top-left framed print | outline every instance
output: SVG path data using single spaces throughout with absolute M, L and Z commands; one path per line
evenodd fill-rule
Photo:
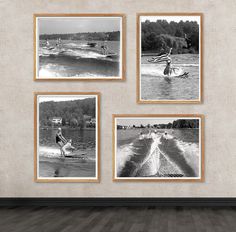
M 125 49 L 126 45 L 125 38 L 126 24 L 125 19 L 125 15 L 121 14 L 34 14 L 34 80 L 125 80 Z

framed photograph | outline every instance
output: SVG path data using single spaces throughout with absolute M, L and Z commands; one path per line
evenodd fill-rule
M 34 166 L 36 182 L 99 182 L 99 160 L 100 158 L 99 151 L 100 142 L 99 137 L 100 123 L 99 119 L 100 109 L 100 93 L 89 93 L 39 92 L 34 95 L 35 148 L 35 162 Z
M 204 140 L 203 115 L 174 115 L 113 115 L 113 180 L 116 181 L 204 181 Z
M 125 32 L 125 15 L 121 14 L 34 14 L 34 54 L 35 58 L 34 65 L 34 80 L 125 80 Z
M 164 13 L 160 14 L 154 13 L 141 13 L 137 15 L 137 103 L 201 103 L 202 99 L 202 40 L 202 13 L 178 13 Z

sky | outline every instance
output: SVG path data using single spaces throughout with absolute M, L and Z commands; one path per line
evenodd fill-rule
M 181 20 L 185 22 L 186 21 L 196 21 L 199 25 L 200 23 L 200 16 L 141 16 L 141 22 L 146 22 L 144 21 L 148 20 L 152 22 L 156 22 L 158 20 L 167 20 L 165 21 L 170 22 L 172 21 L 177 22 L 181 21 Z
M 149 124 L 153 125 L 154 124 L 168 124 L 170 121 L 170 123 L 179 118 L 132 118 L 127 118 L 123 119 L 119 119 L 117 120 L 117 124 L 125 126 L 130 126 L 134 125 L 139 126 L 141 124 L 145 125 Z
M 64 34 L 69 33 L 90 32 L 105 32 L 120 31 L 120 29 L 121 17 L 87 17 L 39 17 L 38 20 L 38 26 L 39 34 Z
M 55 96 L 51 95 L 49 96 L 38 96 L 38 102 L 40 103 L 42 102 L 53 101 L 55 102 L 66 101 L 80 100 L 93 97 L 95 96 L 79 96 L 67 95 L 69 96 L 63 95 L 64 96 L 59 95 Z

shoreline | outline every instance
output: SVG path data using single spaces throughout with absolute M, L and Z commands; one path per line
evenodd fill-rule
M 149 51 L 151 52 L 143 52 L 142 50 L 141 55 L 141 57 L 152 56 L 158 56 L 156 55 L 160 52 Z M 185 52 L 181 53 L 171 53 L 171 55 L 187 55 L 185 54 L 194 55 L 199 55 L 199 52 L 194 53 L 188 52 Z
M 64 129 L 79 130 L 91 130 L 95 131 L 97 129 L 95 128 L 74 128 L 65 126 L 53 127 L 48 126 L 44 127 L 40 127 L 39 130 L 48 130 L 52 129 L 57 130 L 59 128 Z

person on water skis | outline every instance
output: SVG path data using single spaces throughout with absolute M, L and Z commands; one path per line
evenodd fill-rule
M 67 143 L 62 147 L 63 153 L 64 151 L 64 155 L 66 155 L 66 152 L 70 152 L 69 153 L 74 151 L 75 149 L 76 148 L 72 146 L 72 139 L 69 139 Z
M 175 72 L 175 68 L 173 68 L 171 62 L 172 64 L 172 61 L 170 57 L 170 56 L 172 49 L 171 47 L 169 51 L 169 52 L 166 57 L 167 58 L 166 62 L 166 66 L 163 73 L 165 73 L 163 74 L 169 76 L 173 73 L 171 72 Z
M 172 72 L 174 74 L 176 74 L 175 70 L 177 70 L 180 68 L 176 68 L 172 67 L 172 61 L 170 56 L 172 49 L 171 47 L 169 51 L 169 52 L 166 57 L 166 66 L 164 70 L 163 74 L 167 76 L 171 76 Z
M 49 48 L 50 44 L 48 40 L 47 38 L 46 40 L 46 44 L 45 42 L 47 48 L 48 46 Z
M 60 48 L 61 46 L 61 38 L 58 38 L 56 43 L 56 47 Z
M 63 148 L 65 144 L 66 146 L 67 142 L 67 141 L 62 134 L 62 132 L 61 128 L 58 128 L 58 130 L 56 134 L 56 142 L 60 148 L 61 154 L 61 155 L 65 156 L 65 153 Z
M 101 46 L 102 52 L 103 55 L 107 55 L 108 54 L 108 50 L 107 41 L 105 40 Z
M 171 63 L 171 58 L 167 58 L 169 59 L 166 61 L 166 66 L 163 73 L 164 73 L 164 75 L 170 76 L 172 72 L 173 69 Z

